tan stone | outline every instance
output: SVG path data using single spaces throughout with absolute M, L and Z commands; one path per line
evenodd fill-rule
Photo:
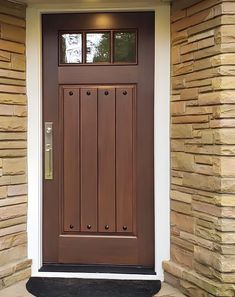
M 8 15 L 7 15 L 0 13 L 0 22 L 13 25 L 21 27 L 25 27 L 25 21 L 24 19 L 20 19 L 20 18 Z
M 192 233 L 194 232 L 194 227 L 195 219 L 189 216 L 172 211 L 171 214 L 171 225 L 175 226 L 181 230 L 184 231 Z
M 235 157 L 214 157 L 213 160 L 213 170 L 216 175 L 223 176 L 234 176 L 235 178 Z
M 172 123 L 178 124 L 187 123 L 185 124 L 190 123 L 201 123 L 208 122 L 209 120 L 209 119 L 208 115 L 189 115 L 191 116 L 186 115 L 184 116 L 179 116 L 172 118 Z
M 5 132 L 0 132 L 0 140 L 26 140 L 27 138 L 27 133 L 25 132 L 15 132 L 11 133 Z
M 235 89 L 235 77 L 217 77 L 212 79 L 212 85 L 215 91 L 216 90 L 225 89 L 225 90 L 228 89 Z
M 25 29 L 21 27 L 16 26 L 8 24 L 2 23 L 1 26 L 1 38 L 6 40 L 15 41 L 21 43 L 25 43 Z
M 235 34 L 234 36 L 235 25 L 225 25 L 216 30 L 215 35 L 215 39 L 216 43 L 230 43 L 235 42 Z
M 191 203 L 192 199 L 192 195 L 188 194 L 183 192 L 175 191 L 172 190 L 170 194 L 171 199 L 187 203 Z
M 218 144 L 235 144 L 235 142 L 234 133 L 235 129 L 217 129 L 215 130 L 214 131 L 214 135 L 215 143 Z
M 24 224 L 27 222 L 27 217 L 25 216 L 21 216 L 23 217 L 12 218 L 14 219 L 5 220 L 0 222 L 0 229 L 2 229 L 13 226 Z M 25 199 L 24 202 L 26 202 Z
M 171 244 L 171 259 L 175 262 L 182 265 L 187 267 L 192 268 L 193 264 L 193 253 L 180 247 L 173 244 Z
M 1 235 L 0 240 L 0 250 L 5 250 L 15 246 L 26 244 L 27 240 L 27 234 L 24 232 L 21 231 L 26 231 L 26 224 L 22 224 L 22 225 L 12 226 L 6 229 L 10 230 L 10 231 L 9 235 L 8 233 Z M 20 232 L 22 233 L 14 234 L 12 234 L 16 232 Z M 11 232 L 14 230 L 15 228 L 15 232 Z M 17 228 L 20 231 L 16 231 Z M 2 230 L 4 230 L 3 228 Z M 23 226 L 23 229 L 22 227 Z
M 3 159 L 3 173 L 7 175 L 11 175 L 24 174 L 26 171 L 26 158 L 16 158 L 12 159 Z
M 195 251 L 194 250 L 194 245 L 191 243 L 177 236 L 171 236 L 171 244 L 173 244 L 191 252 Z
M 6 105 L 0 104 L 0 115 L 13 115 L 13 113 L 14 109 L 12 105 Z
M 171 137 L 174 138 L 192 138 L 192 125 L 188 124 L 190 125 L 184 125 L 179 124 L 175 125 L 172 125 L 171 132 Z
M 24 71 L 26 70 L 26 60 L 24 55 L 16 54 L 11 54 L 11 68 L 15 70 Z
M 171 111 L 173 115 L 176 115 L 181 114 L 185 112 L 185 102 L 172 102 L 171 105 Z
M 21 94 L 1 94 L 0 92 L 0 103 L 9 104 L 16 104 L 25 105 L 26 103 L 26 96 Z M 1 75 L 1 68 L 0 70 L 0 77 Z M 12 73 L 14 73 L 13 70 Z M 7 74 L 6 74 L 7 76 L 9 75 Z
M 185 268 L 176 263 L 175 263 L 171 261 L 165 261 L 164 260 L 163 265 L 164 270 L 171 274 L 180 278 L 182 278 L 183 272 L 185 269 Z
M 2 0 L 0 0 L 0 13 L 3 13 L 8 15 L 15 16 L 22 19 L 25 19 L 26 14 L 25 5 L 23 4 L 19 4 L 19 3 Z
M 235 116 L 235 107 L 232 105 L 224 105 L 222 106 L 217 106 L 213 108 L 213 113 L 215 118 L 234 118 Z
M 3 265 L 8 264 L 6 263 L 12 262 L 19 259 L 24 258 L 27 256 L 27 249 L 26 245 L 22 244 L 24 245 L 18 245 L 20 246 L 13 247 L 9 249 L 0 251 L 0 264 Z
M 172 139 L 171 142 L 171 151 L 174 152 L 174 151 L 183 152 L 184 150 L 184 142 L 185 141 L 181 140 Z
M 231 90 L 227 91 L 218 91 L 211 93 L 199 94 L 198 99 L 199 106 L 200 105 L 211 105 L 223 103 L 235 103 L 235 91 Z
M 195 155 L 195 163 L 208 165 L 212 165 L 213 161 L 212 162 L 212 158 L 211 156 Z
M 201 174 L 189 173 L 184 173 L 183 180 L 183 185 L 189 187 L 196 188 L 194 189 L 211 190 L 220 190 L 220 179 L 213 176 L 205 176 Z
M 198 97 L 198 88 L 193 88 L 191 89 L 184 89 L 181 91 L 180 98 L 182 100 L 190 100 L 197 99 Z
M 7 187 L 5 186 L 1 186 L 0 189 L 0 199 L 8 197 L 7 196 Z
M 14 196 L 27 194 L 27 185 L 25 184 L 21 185 L 14 185 L 8 186 L 8 196 Z
M 190 204 L 181 202 L 180 201 L 172 200 L 171 201 L 171 210 L 173 210 L 177 212 L 182 213 L 189 215 L 191 215 L 191 210 L 192 212 L 191 206 Z
M 235 119 L 220 119 L 218 120 L 211 120 L 210 123 L 210 127 L 213 128 L 228 128 L 230 127 L 235 128 Z
M 13 284 L 14 283 L 15 283 L 28 278 L 31 276 L 31 268 L 27 268 L 27 269 L 22 270 L 10 276 L 4 278 L 3 281 L 4 287 L 7 287 Z
M 193 155 L 187 154 L 180 152 L 173 152 L 171 155 L 172 164 L 172 168 L 174 169 L 186 171 L 192 172 L 194 168 L 194 159 Z
M 15 53 L 24 54 L 25 52 L 25 45 L 19 43 L 6 40 L 0 39 L 0 48 L 1 50 L 10 51 Z
M 27 155 L 27 150 L 25 149 L 13 149 L 11 150 L 7 149 L 1 150 L 0 148 L 0 157 L 22 157 Z M 8 177 L 9 179 L 11 178 L 9 177 Z M 1 180 L 0 182 L 1 184 Z
M 194 284 L 207 292 L 211 293 L 214 296 L 226 297 L 230 297 L 234 296 L 235 285 L 223 284 L 221 284 L 213 280 L 207 279 L 209 278 L 204 277 L 197 273 L 192 271 L 185 270 L 183 273 L 183 279 L 187 280 L 189 282 Z
M 17 196 L 15 197 L 14 197 L 3 199 L 0 200 L 0 207 L 5 206 L 15 205 L 17 204 L 26 203 L 27 201 L 27 196 Z
M 24 118 L 14 117 L 10 117 L 0 116 L 0 131 L 25 131 L 26 129 L 26 122 Z
M 26 215 L 27 211 L 27 204 L 21 204 L 19 205 L 10 206 L 2 207 L 0 209 L 0 218 L 1 220 L 5 220 L 17 217 Z
M 27 175 L 23 174 L 25 175 L 12 175 L 10 178 L 10 183 L 14 185 L 21 184 L 23 183 L 26 184 L 28 180 L 27 179 Z
M 25 106 L 21 106 L 18 105 L 14 106 L 14 115 L 22 117 L 27 116 L 27 107 Z

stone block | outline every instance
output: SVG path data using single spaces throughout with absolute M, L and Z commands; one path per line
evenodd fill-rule
M 19 205 L 10 206 L 2 207 L 0 209 L 0 220 L 5 220 L 22 216 L 26 215 L 27 211 L 27 205 L 25 204 L 21 204 Z
M 20 230 L 19 233 L 12 234 L 15 232 L 9 234 L 8 233 L 0 237 L 0 250 L 6 250 L 15 246 L 23 245 L 27 243 L 27 236 L 26 232 L 22 232 L 22 230 Z M 20 225 L 16 226 L 15 226 L 11 227 L 11 229 L 15 228 L 13 229 L 19 228 Z M 24 231 L 26 226 L 24 223 Z M 14 231 L 17 232 L 16 230 Z M 10 230 L 10 228 L 8 229 Z
M 192 125 L 188 124 L 186 125 L 178 124 L 176 125 L 176 124 L 171 126 L 171 136 L 173 139 L 176 138 L 190 138 L 194 137 L 192 135 L 193 132 L 192 131 Z
M 175 262 L 189 268 L 192 268 L 193 264 L 193 253 L 180 247 L 173 244 L 171 244 L 171 259 Z
M 21 184 L 23 185 L 14 185 L 8 186 L 8 196 L 15 196 L 27 194 L 27 185 L 25 184 Z
M 8 159 L 3 159 L 3 173 L 7 175 L 11 175 L 24 174 L 26 171 L 26 166 L 27 166 L 26 162 L 26 158 L 14 158 L 10 159 L 10 158 Z
M 174 115 L 178 115 L 184 113 L 185 111 L 186 105 L 185 107 L 185 102 L 172 102 L 171 105 L 171 113 Z
M 7 40 L 14 41 L 20 43 L 25 43 L 25 30 L 24 28 L 13 25 L 8 24 L 4 23 L 2 23 L 1 26 L 1 38 Z
M 219 176 L 232 177 L 234 176 L 235 178 L 235 157 L 214 157 L 213 160 L 213 170 L 215 174 Z
M 0 251 L 0 262 L 1 266 L 2 266 L 11 262 L 24 258 L 26 258 L 27 254 L 27 247 L 24 243 L 23 245 L 16 246 L 9 249 L 4 250 Z
M 3 281 L 4 287 L 7 287 L 15 283 L 28 278 L 31 276 L 31 268 L 26 268 L 28 269 L 25 269 L 13 274 L 14 275 L 9 276 L 4 278 Z
M 186 154 L 182 152 L 172 152 L 171 156 L 172 166 L 173 169 L 187 171 L 192 172 L 194 169 L 194 156 L 190 154 Z
M 26 131 L 26 124 L 27 124 L 24 118 L 14 117 L 0 116 L 0 131 Z
M 179 201 L 186 203 L 191 203 L 192 199 L 192 195 L 190 195 L 190 194 L 178 191 L 176 191 L 172 190 L 170 193 L 170 195 L 171 199 Z

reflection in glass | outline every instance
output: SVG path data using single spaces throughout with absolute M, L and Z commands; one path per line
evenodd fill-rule
M 110 33 L 87 33 L 86 36 L 86 63 L 109 62 L 110 62 Z
M 60 62 L 63 63 L 82 63 L 82 34 L 63 34 L 61 37 L 61 45 Z
M 115 32 L 114 35 L 114 62 L 124 62 L 135 63 L 136 61 L 136 32 Z

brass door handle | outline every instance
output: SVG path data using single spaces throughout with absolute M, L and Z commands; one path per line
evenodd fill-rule
M 44 159 L 45 180 L 52 180 L 53 178 L 53 123 L 51 122 L 45 122 L 44 139 L 45 137 Z

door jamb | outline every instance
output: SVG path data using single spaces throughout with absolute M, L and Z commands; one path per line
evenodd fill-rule
M 28 235 L 28 257 L 33 260 L 32 267 L 32 276 L 51 277 L 57 277 L 115 279 L 157 279 L 164 280 L 162 265 L 162 261 L 170 259 L 170 211 L 169 200 L 170 178 L 170 84 L 170 3 L 161 3 L 154 6 L 131 8 L 135 6 L 132 2 L 129 8 L 122 4 L 121 8 L 82 8 L 77 4 L 71 5 L 67 3 L 65 6 L 44 4 L 38 5 L 34 4 L 28 6 L 27 10 L 26 25 L 26 40 L 27 74 L 28 116 L 28 221 L 27 225 Z M 38 272 L 42 265 L 42 180 L 43 176 L 42 167 L 42 49 L 41 14 L 45 13 L 80 12 L 93 12 L 96 11 L 155 11 L 155 96 L 154 100 L 155 104 L 154 111 L 154 146 L 155 196 L 155 267 L 156 275 L 107 274 L 101 273 L 68 273 Z

